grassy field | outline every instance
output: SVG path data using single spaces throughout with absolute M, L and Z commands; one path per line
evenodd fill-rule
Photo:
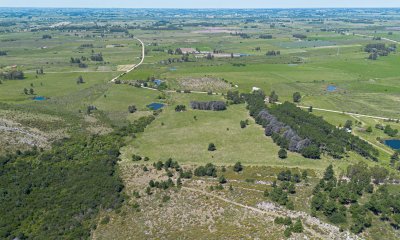
M 273 217 L 244 209 L 240 204 L 253 207 L 264 201 L 263 192 L 283 169 L 289 168 L 296 171 L 308 170 L 310 178 L 309 184 L 297 184 L 298 192 L 290 197 L 295 206 L 295 210 L 310 213 L 310 201 L 313 188 L 329 164 L 333 164 L 338 175 L 346 173 L 348 165 L 362 161 L 371 166 L 383 166 L 390 171 L 391 177 L 398 179 L 399 172 L 390 165 L 390 156 L 395 152 L 377 140 L 389 138 L 384 132 L 375 128 L 375 124 L 388 125 L 400 130 L 399 123 L 314 110 L 314 114 L 337 126 L 343 125 L 348 120 L 360 122 L 353 129 L 353 133 L 374 145 L 380 151 L 379 162 L 371 162 L 352 152 L 339 161 L 323 154 L 319 160 L 306 159 L 297 153 L 288 152 L 288 159 L 283 160 L 278 157 L 279 148 L 265 132 L 249 115 L 245 104 L 231 105 L 224 111 L 203 111 L 190 109 L 190 101 L 226 101 L 225 94 L 231 89 L 248 94 L 255 86 L 268 94 L 274 90 L 278 94 L 280 102 L 291 101 L 294 91 L 302 94 L 300 105 L 400 119 L 400 57 L 396 51 L 374 61 L 367 59 L 369 54 L 364 51 L 364 45 L 371 43 L 390 43 L 384 40 L 373 40 L 353 33 L 385 37 L 395 40 L 400 39 L 398 31 L 389 34 L 387 29 L 400 22 L 381 22 L 372 28 L 369 24 L 327 19 L 324 23 L 292 20 L 287 16 L 269 22 L 263 17 L 254 22 L 232 17 L 203 20 L 182 15 L 182 19 L 172 17 L 168 23 L 180 27 L 174 30 L 145 29 L 162 23 L 151 16 L 122 16 L 115 12 L 112 21 L 97 16 L 95 21 L 76 19 L 71 24 L 78 27 L 82 22 L 105 29 L 77 30 L 35 29 L 28 31 L 0 26 L 0 50 L 8 54 L 0 57 L 0 71 L 22 70 L 26 77 L 21 80 L 0 80 L 0 154 L 38 146 L 48 150 L 54 141 L 77 134 L 108 134 L 115 128 L 125 126 L 144 116 L 155 114 L 146 106 L 155 101 L 166 105 L 144 132 L 126 138 L 126 144 L 121 150 L 119 170 L 124 181 L 127 201 L 118 212 L 102 211 L 97 230 L 92 232 L 92 239 L 194 239 L 247 239 L 262 238 L 268 235 L 270 239 L 284 239 L 284 227 L 274 224 Z M 228 170 L 223 173 L 234 190 L 210 191 L 209 186 L 217 186 L 217 180 L 198 176 L 184 182 L 184 186 L 201 192 L 194 192 L 175 189 L 145 194 L 149 179 L 167 179 L 165 171 L 156 171 L 150 164 L 169 159 L 177 160 L 184 168 L 193 169 L 197 166 L 212 163 L 218 166 L 218 177 L 224 165 Z M 183 61 L 182 55 L 167 53 L 183 47 L 197 49 L 201 51 L 242 54 L 242 57 L 216 57 L 211 60 L 190 54 L 188 61 Z M 398 233 L 385 223 L 374 219 L 374 226 L 361 236 L 371 239 L 379 239 L 378 231 L 384 231 L 386 239 L 395 239 Z M 109 81 L 123 72 L 124 66 L 138 64 L 141 56 L 141 45 L 132 36 L 142 39 L 145 46 L 145 61 L 140 67 L 122 76 L 123 84 L 114 84 Z M 134 86 L 152 78 L 163 80 L 168 86 L 162 91 Z M 231 166 L 239 161 L 245 166 L 245 171 L 239 174 L 232 171 Z M 150 158 L 149 162 L 132 162 L 132 154 Z M 88 67 L 82 68 L 70 61 L 71 57 L 81 59 Z M 212 91 L 213 94 L 175 92 L 183 89 L 195 91 Z M 85 60 L 100 52 L 105 61 Z M 294 237 L 315 237 L 310 230 Z M 186 105 L 187 111 L 175 112 L 176 105 Z M 308 39 L 298 40 L 292 34 L 306 34 Z M 281 51 L 278 56 L 266 56 L 267 51 Z M 217 151 L 208 151 L 209 142 L 216 145 Z M 45 20 L 33 17 L 39 26 L 43 26 Z M 33 101 L 34 96 L 47 97 L 45 101 Z M 127 112 L 130 105 L 136 105 L 136 113 Z M 239 123 L 248 119 L 249 125 L 242 129 Z M 398 192 L 398 186 L 390 185 L 390 192 Z M 125 31 L 111 31 L 116 26 L 122 26 Z M 24 88 L 34 90 L 34 94 L 24 94 Z M 264 34 L 272 34 L 272 39 L 261 39 Z M 326 91 L 329 85 L 336 86 L 336 91 Z M 44 74 L 36 74 L 36 69 L 44 68 Z M 134 191 L 140 192 L 141 198 L 134 197 Z M 85 83 L 76 84 L 81 75 Z M 365 131 L 369 126 L 373 127 L 371 134 Z M 43 35 L 51 35 L 52 39 L 43 39 Z M 235 205 L 219 198 L 240 203 Z M 255 181 L 269 182 L 255 185 Z M 339 27 L 347 31 L 334 31 Z M 89 105 L 97 109 L 88 111 Z M 151 170 L 144 173 L 143 166 Z

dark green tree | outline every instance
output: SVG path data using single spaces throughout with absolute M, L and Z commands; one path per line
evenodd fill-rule
M 297 102 L 296 103 L 300 102 L 301 98 L 301 94 L 299 92 L 295 92 L 294 94 L 293 92 L 293 102 Z
M 281 148 L 278 153 L 279 158 L 284 159 L 288 158 L 287 157 L 287 151 L 285 149 Z

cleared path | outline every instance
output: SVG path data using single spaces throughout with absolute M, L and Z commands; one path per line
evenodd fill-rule
M 309 232 L 314 238 L 321 239 L 349 239 L 347 240 L 356 239 L 363 239 L 348 232 L 340 232 L 339 228 L 330 224 L 323 222 L 316 218 L 310 216 L 306 213 L 286 210 L 281 209 L 276 211 L 262 209 L 257 207 L 253 207 L 236 202 L 214 194 L 202 190 L 189 187 L 182 187 L 183 190 L 194 192 L 218 199 L 224 202 L 246 209 L 262 214 L 270 215 L 268 216 L 273 217 L 284 217 L 288 216 L 292 218 L 301 218 L 303 221 L 303 226 L 307 232 Z M 317 232 L 314 228 L 315 227 L 319 228 L 320 231 Z M 319 233 L 322 229 L 323 234 Z
M 120 74 L 111 80 L 111 82 L 115 82 L 117 79 L 126 74 L 129 73 L 140 66 L 141 65 L 143 64 L 145 57 L 145 46 L 143 42 L 143 41 L 138 38 L 134 37 L 135 39 L 141 43 L 142 49 L 142 54 L 140 62 L 137 64 L 132 66 L 131 68 L 124 72 Z
M 381 38 L 381 39 L 387 41 L 398 44 L 400 43 L 399 41 L 394 40 L 382 37 Z M 364 37 L 374 38 L 374 36 L 372 36 L 361 34 L 355 34 L 353 35 Z

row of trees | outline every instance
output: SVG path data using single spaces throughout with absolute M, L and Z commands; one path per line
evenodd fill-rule
M 21 80 L 25 78 L 24 75 L 23 71 L 19 70 L 13 70 L 5 72 L 0 72 L 0 79 L 11 80 Z
M 271 51 L 267 51 L 266 56 L 279 56 L 280 55 L 280 51 L 278 50 L 279 51 L 272 50 Z
M 308 112 L 302 110 L 291 103 L 287 102 L 280 105 L 273 105 L 268 111 L 280 122 L 291 128 L 286 132 L 287 134 L 286 139 L 289 136 L 295 137 L 295 133 L 302 139 L 307 139 L 310 141 L 308 145 L 314 147 L 306 149 L 309 151 L 319 149 L 336 158 L 341 158 L 346 150 L 352 150 L 367 158 L 377 161 L 377 159 L 379 152 L 368 143 L 358 137 L 337 128 L 321 118 L 308 113 Z
M 313 115 L 308 112 L 302 110 L 295 105 L 288 102 L 278 105 L 273 105 L 268 109 L 264 102 L 265 94 L 261 91 L 255 91 L 252 93 L 243 95 L 247 103 L 247 108 L 249 109 L 250 115 L 254 117 L 257 123 L 265 127 L 265 134 L 272 137 L 275 142 L 284 149 L 300 152 L 304 156 L 308 158 L 319 158 L 322 151 L 336 158 L 342 158 L 347 150 L 352 150 L 358 153 L 362 156 L 377 161 L 379 152 L 368 143 L 358 137 L 344 131 L 338 129 L 321 118 Z M 275 94 L 273 91 L 270 96 L 270 100 Z
M 221 111 L 226 109 L 226 103 L 222 101 L 216 101 L 204 102 L 192 101 L 191 100 L 190 105 L 192 109 L 204 110 Z

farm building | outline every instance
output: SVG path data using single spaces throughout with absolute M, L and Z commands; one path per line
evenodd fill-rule
M 162 80 L 156 79 L 152 81 L 158 86 L 162 84 L 164 82 Z
M 261 89 L 257 87 L 252 87 L 252 92 L 257 91 L 259 91 Z

